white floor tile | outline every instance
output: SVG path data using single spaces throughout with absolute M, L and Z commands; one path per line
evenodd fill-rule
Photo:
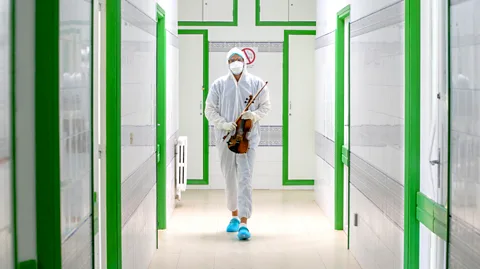
M 262 190 L 254 191 L 254 201 L 253 214 L 248 225 L 253 237 L 248 241 L 239 241 L 234 233 L 226 233 L 225 229 L 230 219 L 230 215 L 226 208 L 226 203 L 223 190 L 189 190 L 182 195 L 182 200 L 177 206 L 169 223 L 168 229 L 159 233 L 159 248 L 149 268 L 176 269 L 291 269 L 297 268 L 308 269 L 360 269 L 359 265 L 347 249 L 347 239 L 344 232 L 334 231 L 329 221 L 314 201 L 314 192 L 309 190 L 275 191 Z

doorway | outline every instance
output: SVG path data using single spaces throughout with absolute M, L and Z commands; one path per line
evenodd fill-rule
M 335 79 L 335 171 L 335 185 L 334 189 L 335 195 L 335 221 L 334 225 L 336 230 L 344 230 L 350 239 L 349 233 L 350 215 L 349 213 L 350 203 L 349 197 L 350 193 L 350 176 L 349 163 L 350 141 L 350 117 L 349 113 L 350 109 L 350 78 L 349 73 L 350 69 L 349 65 L 350 61 L 350 6 L 347 6 L 337 13 L 337 21 L 335 59 L 336 76 Z

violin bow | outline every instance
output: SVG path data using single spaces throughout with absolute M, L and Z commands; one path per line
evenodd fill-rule
M 264 85 L 256 94 L 249 102 L 241 114 L 237 118 L 235 121 L 236 123 L 242 116 L 249 108 L 254 101 L 267 85 L 268 83 L 268 81 L 266 81 Z M 225 140 L 229 133 L 229 131 L 223 138 L 223 140 Z

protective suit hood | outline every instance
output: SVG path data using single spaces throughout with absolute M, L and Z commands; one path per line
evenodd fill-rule
M 243 68 L 242 75 L 248 73 L 247 69 L 245 53 L 244 55 L 243 51 L 236 47 L 234 47 L 228 52 L 226 56 L 226 60 L 227 68 L 229 75 L 233 77 L 233 75 L 230 69 L 228 61 L 229 61 L 230 57 L 231 57 L 236 54 L 240 56 L 244 61 L 243 64 Z

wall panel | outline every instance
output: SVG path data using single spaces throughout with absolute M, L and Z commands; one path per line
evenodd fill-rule
M 451 200 L 450 217 L 450 243 L 449 264 L 450 268 L 474 269 L 480 267 L 480 254 L 479 250 L 480 234 L 480 184 L 479 180 L 480 154 L 480 105 L 480 81 L 478 74 L 480 66 L 480 44 L 479 40 L 480 34 L 479 19 L 476 12 L 480 9 L 480 1 L 476 0 L 458 1 L 460 0 L 451 1 L 450 12 L 450 77 L 451 81 L 450 104 L 451 109 L 450 130 L 450 178 L 451 182 L 450 189 Z
M 123 268 L 147 268 L 155 250 L 156 230 L 156 114 L 156 19 L 156 2 L 147 0 L 133 2 L 122 0 L 121 64 L 122 68 L 121 103 L 121 171 L 122 259 Z
M 10 1 L 6 0 L 1 0 L 0 3 L 0 198 L 0 268 L 13 268 L 14 264 L 14 238 L 13 227 L 14 223 L 13 218 L 13 198 L 12 194 L 13 188 L 13 176 L 11 146 L 12 140 L 11 133 L 12 129 L 11 112 L 11 85 L 12 81 L 11 70 L 11 44 Z

